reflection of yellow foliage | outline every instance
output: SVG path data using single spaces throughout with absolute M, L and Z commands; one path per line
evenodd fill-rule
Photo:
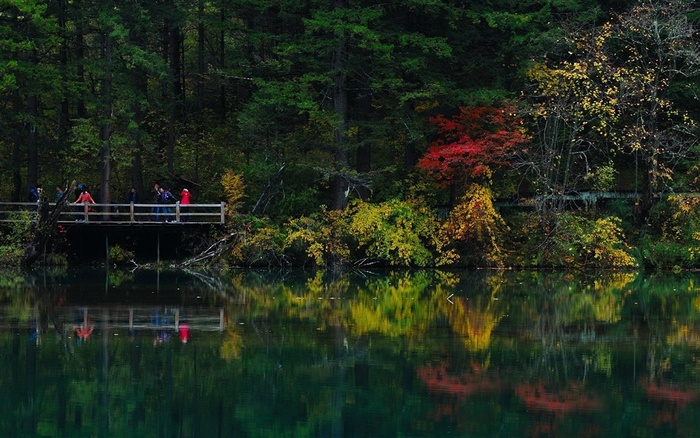
M 635 280 L 637 276 L 637 272 L 611 272 L 610 274 L 596 280 L 594 286 L 596 292 L 607 290 L 623 290 Z
M 595 319 L 602 322 L 611 323 L 617 322 L 621 320 L 622 299 L 622 292 L 636 279 L 637 273 L 629 273 L 615 272 L 601 279 L 596 280 L 594 284 L 594 288 L 596 292 L 596 297 L 593 305 L 594 309 Z
M 373 332 L 386 333 L 390 332 L 391 325 L 388 319 L 383 316 L 380 307 L 372 308 L 362 302 L 351 306 L 351 315 L 355 330 L 359 333 L 366 333 Z
M 700 335 L 695 328 L 686 324 L 682 324 L 677 326 L 676 333 L 670 333 L 667 337 L 667 343 L 670 345 L 680 345 L 698 348 L 700 347 Z
M 621 320 L 622 301 L 618 295 L 616 295 L 610 291 L 597 296 L 594 303 L 594 313 L 596 321 L 611 323 L 617 322 Z
M 479 309 L 481 300 L 477 300 L 476 306 L 472 307 L 466 304 L 464 300 L 457 298 L 454 302 L 454 311 L 448 313 L 448 320 L 456 333 L 463 336 L 462 340 L 467 350 L 473 352 L 482 351 L 489 347 L 492 332 L 502 318 L 502 315 L 498 315 L 491 309 L 493 301 L 489 301 L 485 308 Z
M 368 285 L 368 289 L 374 293 L 365 293 L 352 302 L 350 312 L 353 323 L 352 329 L 357 334 L 363 334 L 375 331 L 390 336 L 414 336 L 424 332 L 431 320 L 430 313 L 431 308 L 426 300 L 421 300 L 424 291 L 431 283 L 431 277 L 422 271 L 417 273 L 402 273 L 398 275 L 392 275 L 389 279 L 378 281 Z
M 224 339 L 221 348 L 221 356 L 223 360 L 229 361 L 240 358 L 243 345 L 243 339 L 241 335 L 232 328 L 227 328 Z
M 460 280 L 459 276 L 452 272 L 436 270 L 435 272 L 436 278 L 436 282 L 441 285 L 445 287 L 453 287 L 458 284 Z

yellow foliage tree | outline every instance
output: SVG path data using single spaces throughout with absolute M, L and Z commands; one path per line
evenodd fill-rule
M 479 184 L 471 184 L 460 201 L 450 213 L 447 220 L 443 224 L 440 231 L 443 236 L 443 240 L 452 240 L 466 245 L 467 252 L 473 255 L 478 253 L 488 265 L 502 266 L 504 262 L 504 252 L 500 243 L 501 239 L 508 228 L 503 219 L 493 205 L 491 190 Z M 479 251 L 472 251 L 477 247 Z
M 233 170 L 229 169 L 221 176 L 221 182 L 225 196 L 226 196 L 228 213 L 234 213 L 240 206 L 242 200 L 245 196 L 245 186 L 242 175 L 235 173 Z

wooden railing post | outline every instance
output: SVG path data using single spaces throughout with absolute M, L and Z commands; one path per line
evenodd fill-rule
M 221 202 L 220 211 L 220 223 L 223 224 L 225 223 L 225 202 Z
M 175 211 L 175 220 L 176 222 L 180 222 L 180 202 L 178 201 L 176 202 Z
M 134 201 L 130 202 L 130 222 L 135 222 L 135 212 Z

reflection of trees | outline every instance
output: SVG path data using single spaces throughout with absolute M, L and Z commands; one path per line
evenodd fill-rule
M 644 395 L 651 405 L 652 411 L 647 414 L 647 427 L 669 430 L 671 434 L 683 435 L 694 430 L 683 423 L 684 419 L 696 418 L 690 409 L 700 398 L 698 383 L 700 375 L 700 356 L 697 351 L 700 345 L 699 338 L 700 301 L 697 297 L 696 275 L 670 277 L 666 276 L 652 275 L 646 277 L 644 282 L 639 283 L 630 297 L 628 305 L 638 314 L 640 322 L 637 331 L 648 336 L 648 347 L 646 355 L 647 376 L 637 379 Z
M 239 332 L 232 326 L 228 326 L 225 333 L 221 348 L 221 357 L 225 360 L 230 361 L 236 359 L 240 359 L 243 346 L 243 338 Z
M 447 430 L 466 436 L 582 436 L 606 436 L 618 432 L 624 436 L 691 435 L 700 405 L 695 384 L 700 374 L 696 340 L 697 312 L 695 293 L 672 294 L 670 290 L 693 286 L 678 279 L 664 287 L 632 288 L 625 277 L 586 279 L 555 274 L 480 273 L 442 278 L 436 272 L 377 275 L 369 280 L 360 277 L 326 278 L 319 274 L 267 278 L 240 271 L 201 288 L 201 304 L 215 306 L 226 303 L 229 320 L 226 333 L 195 332 L 187 345 L 173 340 L 153 346 L 152 335 L 102 328 L 96 318 L 92 342 L 77 344 L 76 340 L 35 343 L 27 335 L 0 332 L 0 356 L 6 365 L 0 372 L 0 407 L 7 420 L 0 423 L 0 436 L 95 436 L 101 433 L 111 436 L 253 436 L 327 436 L 344 432 L 348 436 L 445 436 Z M 50 330 L 50 306 L 60 306 L 63 290 L 37 275 L 30 283 L 18 281 L 14 292 L 0 291 L 6 305 L 17 299 L 15 307 L 33 317 L 40 301 Z M 633 332 L 642 334 L 641 348 L 651 348 L 635 357 L 626 341 Z M 477 320 L 485 329 L 468 329 L 464 319 Z M 643 367 L 655 378 L 635 378 Z M 455 291 L 454 307 L 446 298 Z M 611 418 L 620 429 L 612 430 Z
M 368 281 L 363 289 L 362 288 L 350 305 L 350 317 L 353 334 L 360 335 L 375 332 L 393 337 L 402 336 L 414 338 L 425 332 L 435 316 L 432 311 L 431 297 L 425 294 L 434 279 L 426 270 L 412 273 L 407 272 L 393 273 L 385 278 Z
M 454 296 L 451 303 L 445 299 L 437 301 L 440 309 L 447 317 L 449 323 L 455 332 L 459 335 L 467 351 L 474 352 L 486 350 L 489 345 L 493 331 L 501 320 L 506 311 L 507 305 L 507 299 L 498 299 L 503 281 L 501 276 L 496 275 L 487 277 L 484 282 L 483 289 L 471 292 L 464 296 Z
M 596 355 L 605 354 L 605 350 L 595 349 L 587 355 L 581 355 L 576 347 L 578 342 L 588 343 L 596 339 L 598 325 L 619 321 L 621 290 L 630 280 L 614 275 L 608 281 L 600 277 L 592 282 L 558 279 L 553 276 L 543 276 L 538 279 L 535 305 L 529 309 L 532 325 L 529 333 L 536 341 L 527 370 L 528 379 L 516 385 L 515 393 L 529 411 L 533 412 L 534 423 L 530 431 L 533 436 L 557 434 L 563 418 L 573 412 L 582 413 L 598 411 L 603 407 L 600 400 L 587 385 L 590 363 L 605 362 Z

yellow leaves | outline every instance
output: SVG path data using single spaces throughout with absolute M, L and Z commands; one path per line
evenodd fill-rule
M 347 234 L 346 211 L 329 211 L 323 210 L 320 214 L 307 217 L 291 218 L 287 223 L 288 234 L 285 238 L 284 245 L 287 249 L 295 245 L 299 245 L 303 248 L 306 255 L 316 266 L 323 267 L 338 263 L 342 263 L 348 259 L 350 253 L 347 243 Z
M 471 184 L 460 202 L 450 213 L 441 230 L 446 239 L 477 244 L 485 249 L 483 255 L 485 261 L 498 265 L 503 263 L 502 251 L 499 242 L 508 228 L 500 215 L 493 206 L 491 190 L 478 184 Z
M 355 203 L 353 207 L 355 211 L 350 222 L 350 231 L 364 249 L 368 256 L 384 261 L 392 265 L 413 266 L 427 266 L 433 263 L 433 255 L 431 249 L 435 247 L 434 237 L 437 233 L 437 222 L 428 209 L 418 201 L 390 200 L 379 204 L 373 204 L 362 202 Z
M 241 201 L 245 195 L 245 185 L 241 174 L 237 174 L 230 169 L 228 169 L 221 178 L 221 182 L 227 201 L 229 210 L 234 211 L 238 208 Z

